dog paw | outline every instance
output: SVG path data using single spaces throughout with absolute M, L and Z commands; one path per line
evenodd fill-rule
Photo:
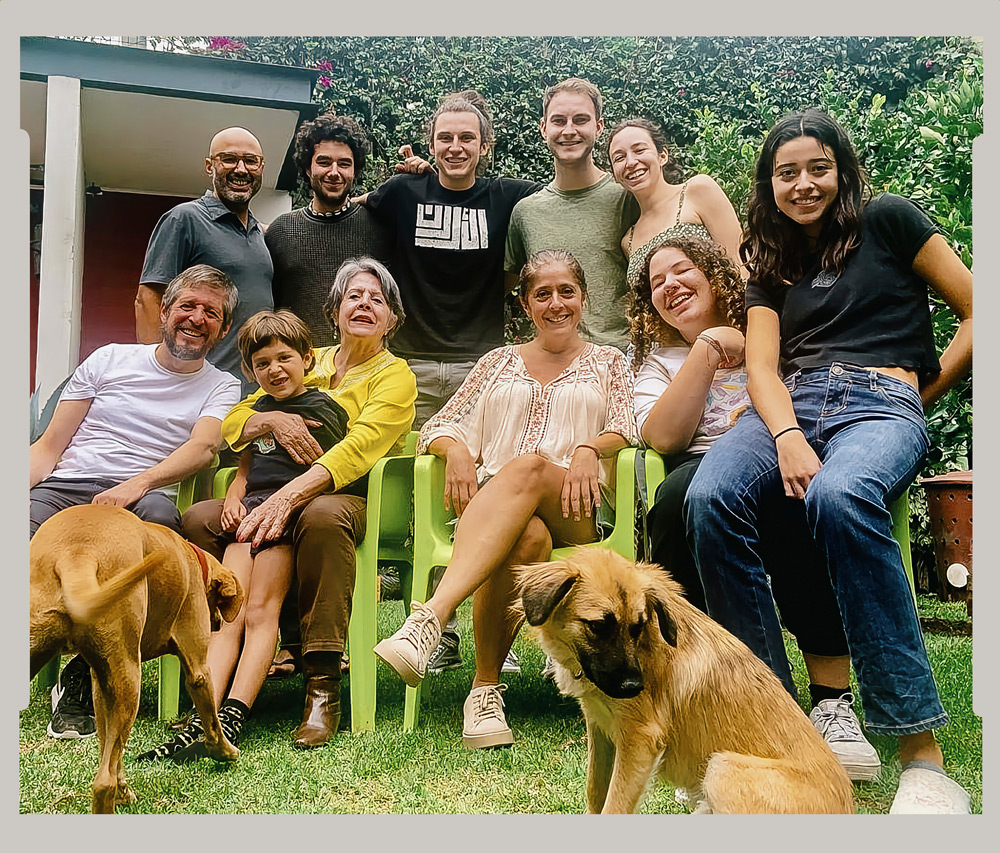
M 223 741 L 219 743 L 215 749 L 207 749 L 209 755 L 216 761 L 227 763 L 236 761 L 239 757 L 240 751 L 237 747 L 233 745 L 227 740 L 223 739 Z

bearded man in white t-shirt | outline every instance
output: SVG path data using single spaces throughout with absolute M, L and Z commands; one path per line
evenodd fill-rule
M 207 265 L 194 265 L 175 277 L 165 291 L 160 310 L 162 341 L 155 344 L 109 344 L 95 351 L 77 367 L 64 389 L 50 424 L 29 451 L 30 483 L 30 537 L 47 518 L 66 507 L 89 503 L 126 507 L 144 520 L 162 524 L 180 533 L 180 518 L 170 486 L 209 464 L 221 445 L 221 421 L 240 397 L 240 381 L 205 361 L 205 356 L 230 328 L 238 297 L 234 284 L 224 273 Z M 53 716 L 47 732 L 57 738 L 89 737 L 95 734 L 89 667 L 78 655 L 68 663 L 53 691 Z

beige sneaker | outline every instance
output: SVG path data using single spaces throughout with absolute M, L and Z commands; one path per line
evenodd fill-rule
M 501 694 L 508 685 L 502 684 L 486 685 L 472 689 L 464 704 L 463 711 L 464 718 L 463 741 L 466 746 L 472 748 L 481 748 L 512 745 L 514 740 L 511 731 L 506 722 Z
M 440 622 L 432 610 L 419 602 L 413 601 L 411 605 L 411 613 L 400 628 L 393 635 L 380 641 L 374 648 L 374 653 L 392 667 L 409 686 L 414 687 L 418 686 L 426 674 L 427 663 L 440 641 L 442 630 Z

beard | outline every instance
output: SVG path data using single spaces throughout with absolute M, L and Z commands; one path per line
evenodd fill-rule
M 208 337 L 194 338 L 188 337 L 182 333 L 179 326 L 173 325 L 163 325 L 161 329 L 161 338 L 169 353 L 178 360 L 189 361 L 204 359 L 218 341 L 219 337 L 212 338 Z
M 316 200 L 324 206 L 333 210 L 338 209 L 344 205 L 353 187 L 353 182 L 346 182 L 340 193 L 332 194 L 323 182 L 321 178 L 313 177 L 310 181 L 310 186 Z
M 216 170 L 213 177 L 213 186 L 218 199 L 228 206 L 247 207 L 253 196 L 259 191 L 262 181 L 262 173 L 245 173 L 239 176 L 233 171 L 226 172 L 221 170 Z M 250 191 L 247 195 L 246 186 Z

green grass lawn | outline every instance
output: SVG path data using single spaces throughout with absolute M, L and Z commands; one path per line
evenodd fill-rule
M 403 682 L 379 664 L 377 731 L 354 736 L 344 730 L 330 746 L 308 752 L 293 749 L 290 738 L 302 712 L 302 677 L 266 683 L 242 738 L 240 761 L 226 769 L 207 759 L 190 765 L 133 763 L 133 756 L 164 741 L 170 733 L 156 718 L 156 663 L 145 663 L 140 711 L 126 750 L 126 775 L 139 800 L 118 812 L 140 814 L 215 813 L 578 813 L 584 811 L 586 750 L 584 721 L 576 702 L 561 696 L 541 674 L 543 655 L 523 631 L 514 646 L 522 664 L 522 674 L 507 675 L 506 711 L 517 742 L 512 749 L 472 751 L 461 743 L 461 709 L 473 675 L 469 603 L 459 610 L 466 667 L 429 678 L 424 686 L 420 722 L 415 733 L 402 733 Z M 88 813 L 91 783 L 98 763 L 98 740 L 58 741 L 46 736 L 50 698 L 32 685 L 29 707 L 19 715 L 20 812 L 25 813 Z M 926 640 L 943 702 L 953 722 L 939 733 L 948 771 L 971 792 L 973 812 L 982 812 L 982 726 L 972 709 L 972 637 L 928 634 Z M 878 782 L 854 785 L 859 813 L 887 813 L 899 775 L 895 739 L 872 736 L 884 765 Z M 642 808 L 643 813 L 683 813 L 670 788 L 660 785 L 651 791 Z M 963 604 L 943 604 L 921 595 L 920 615 L 959 620 L 965 616 Z M 380 637 L 392 632 L 403 620 L 402 604 L 392 601 L 379 607 Z M 799 654 L 789 645 L 803 695 L 806 678 Z

